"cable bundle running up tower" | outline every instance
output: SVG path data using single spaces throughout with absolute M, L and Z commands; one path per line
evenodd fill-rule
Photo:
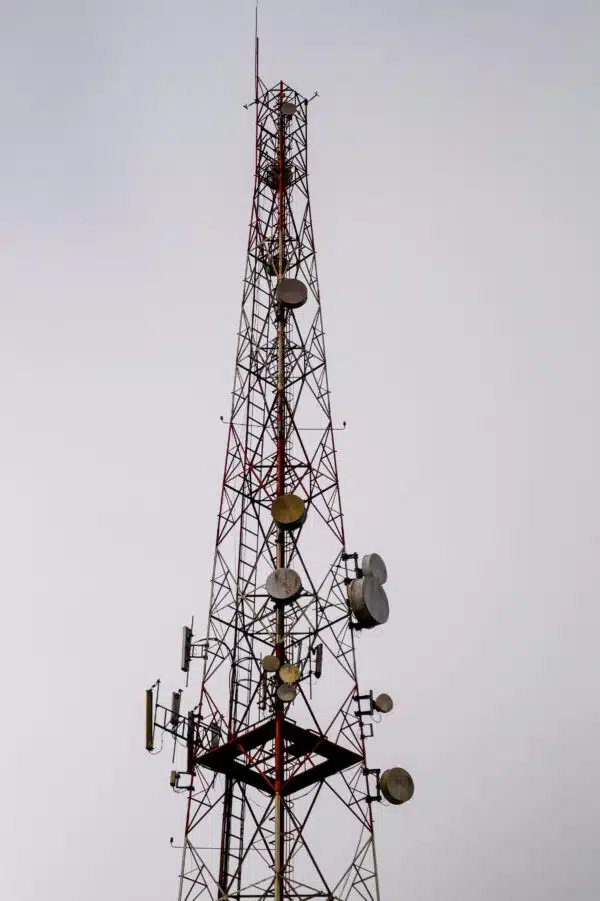
M 382 772 L 367 767 L 365 744 L 373 732 L 373 715 L 392 710 L 391 697 L 358 690 L 355 646 L 357 634 L 385 624 L 389 615 L 386 566 L 379 555 L 348 553 L 344 537 L 308 183 L 307 156 L 307 101 L 283 82 L 268 90 L 257 74 L 255 182 L 225 464 L 206 634 L 198 640 L 191 627 L 184 627 L 181 668 L 187 674 L 196 660 L 202 669 L 199 701 L 188 711 L 182 709 L 182 691 L 174 692 L 164 704 L 157 684 L 147 691 L 147 749 L 153 751 L 157 729 L 173 735 L 175 768 L 171 773 L 171 786 L 188 797 L 181 862 L 179 901 L 241 899 L 326 899 L 330 901 L 380 901 L 373 830 L 372 803 L 383 800 L 399 805 L 413 796 L 412 778 L 397 766 Z

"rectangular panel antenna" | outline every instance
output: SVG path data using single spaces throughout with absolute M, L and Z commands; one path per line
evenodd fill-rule
M 172 698 L 170 720 L 171 725 L 177 727 L 178 722 L 180 713 L 181 697 L 181 691 L 177 692 L 172 692 Z
M 323 650 L 323 644 L 318 644 L 315 649 L 315 667 L 314 672 L 315 678 L 319 679 L 322 674 Z
M 194 774 L 194 738 L 195 726 L 194 715 L 191 710 L 188 714 L 187 743 L 187 772 L 192 775 Z
M 189 664 L 191 656 L 192 630 L 187 626 L 183 626 L 182 647 L 181 670 L 187 673 L 189 670 Z

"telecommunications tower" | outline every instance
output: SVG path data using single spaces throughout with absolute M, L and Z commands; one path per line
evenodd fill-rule
M 388 618 L 385 564 L 378 554 L 357 555 L 345 547 L 308 182 L 307 157 L 307 114 L 310 102 L 282 82 L 269 90 L 256 74 L 256 166 L 249 237 L 207 629 L 201 638 L 184 626 L 181 667 L 186 675 L 198 663 L 202 682 L 189 710 L 179 690 L 162 699 L 157 682 L 146 694 L 146 748 L 154 750 L 158 731 L 169 733 L 174 741 L 171 787 L 186 796 L 187 810 L 181 853 L 179 901 L 215 901 L 323 899 L 330 901 L 380 901 L 371 806 L 381 800 L 398 805 L 412 798 L 411 775 L 397 766 L 382 772 L 367 766 L 365 745 L 378 715 L 393 709 L 390 696 L 358 689 L 356 657 L 356 635 L 384 624 Z

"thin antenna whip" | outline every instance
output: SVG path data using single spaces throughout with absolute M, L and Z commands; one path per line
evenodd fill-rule
M 255 8 L 255 99 L 258 100 L 259 94 L 259 48 L 258 25 L 258 0 L 257 0 Z

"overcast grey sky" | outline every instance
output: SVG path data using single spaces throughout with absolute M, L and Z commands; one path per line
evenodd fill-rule
M 382 901 L 595 901 L 600 895 L 599 675 L 599 301 L 600 5 L 594 0 L 332 2 L 276 3 L 261 1 L 262 74 L 268 85 L 282 78 L 306 95 L 321 91 L 311 110 L 311 187 L 335 418 L 350 423 L 338 444 L 347 533 L 353 549 L 379 551 L 388 560 L 391 619 L 385 629 L 361 643 L 361 683 L 393 694 L 397 707 L 370 745 L 370 765 L 404 765 L 415 775 L 416 797 L 406 808 L 377 810 Z M 168 790 L 169 754 L 152 760 L 143 750 L 143 691 L 158 675 L 177 688 L 180 625 L 192 614 L 205 621 L 225 435 L 219 416 L 228 412 L 252 183 L 254 118 L 241 105 L 252 98 L 252 0 L 208 4 L 195 0 L 3 0 L 0 4 L 0 192 L 1 468 L 3 730 L 0 891 L 9 901 L 163 901 L 175 897 L 178 857 L 167 842 L 183 828 L 184 804 Z

